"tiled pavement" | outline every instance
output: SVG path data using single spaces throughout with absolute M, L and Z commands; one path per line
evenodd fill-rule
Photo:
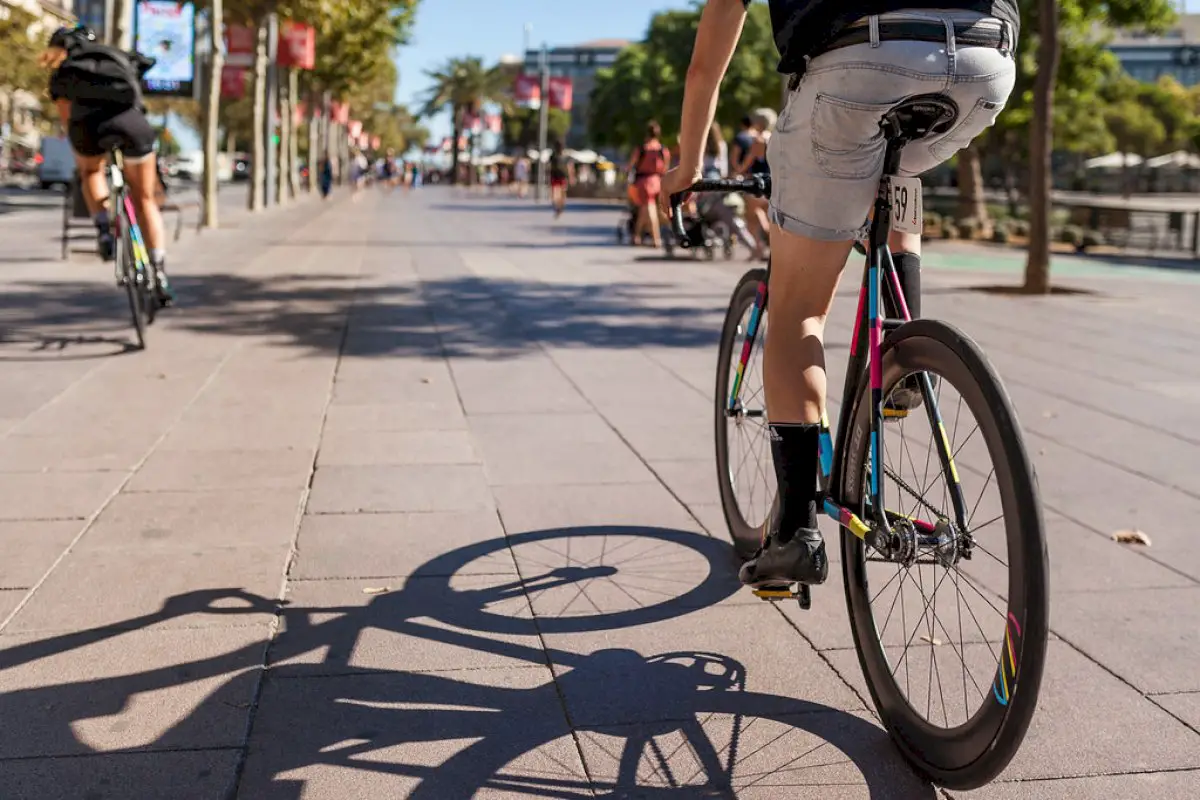
M 123 301 L 88 262 L 50 262 L 49 247 L 22 239 L 0 267 L 0 693 L 0 798 L 452 798 L 561 797 L 925 798 L 939 795 L 902 764 L 869 710 L 836 576 L 807 613 L 767 606 L 738 591 L 713 479 L 711 403 L 715 340 L 740 264 L 668 262 L 608 244 L 614 212 L 578 209 L 553 226 L 547 213 L 509 202 L 434 190 L 353 204 L 305 204 L 189 240 L 179 249 L 177 276 L 188 303 L 153 327 L 150 351 L 124 355 Z M 969 330 L 1005 377 L 1037 461 L 1050 541 L 1054 633 L 1040 709 L 1021 753 L 997 784 L 959 798 L 1189 798 L 1200 790 L 1200 543 L 1187 521 L 1200 517 L 1200 365 L 1191 338 L 1200 286 L 1188 274 L 1067 265 L 1068 282 L 1100 293 L 1033 300 L 971 292 L 979 283 L 1013 281 L 1004 256 L 931 255 L 926 309 Z M 840 360 L 855 293 L 844 288 L 835 308 L 830 354 Z M 1133 550 L 1109 541 L 1114 529 L 1142 528 L 1154 544 Z M 946 269 L 957 262 L 1001 274 Z

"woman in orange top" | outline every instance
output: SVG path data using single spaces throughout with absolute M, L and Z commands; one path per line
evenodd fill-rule
M 640 242 L 643 231 L 649 230 L 655 248 L 661 247 L 661 238 L 657 202 L 661 189 L 661 176 L 667 172 L 670 164 L 670 154 L 660 141 L 661 129 L 657 122 L 650 122 L 647 128 L 647 139 L 634 152 L 628 168 L 634 172 L 634 186 L 635 202 L 639 209 L 638 220 L 635 226 L 633 241 Z

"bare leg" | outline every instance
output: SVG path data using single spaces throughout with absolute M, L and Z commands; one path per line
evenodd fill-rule
M 156 197 L 159 185 L 155 154 L 151 154 L 146 159 L 133 163 L 126 161 L 124 167 L 124 174 L 128 183 L 138 218 L 138 223 L 146 242 L 146 246 L 153 253 L 162 253 L 165 248 L 164 223 Z

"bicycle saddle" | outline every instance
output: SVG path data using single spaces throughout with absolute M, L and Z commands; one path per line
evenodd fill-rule
M 881 123 L 887 138 L 901 138 L 907 141 L 913 141 L 930 136 L 944 133 L 950 129 L 959 116 L 959 109 L 955 101 L 946 95 L 934 93 L 916 96 L 906 99 L 885 114 Z

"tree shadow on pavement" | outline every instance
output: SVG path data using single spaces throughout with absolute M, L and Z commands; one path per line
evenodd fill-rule
M 871 798 L 934 798 L 934 792 L 905 766 L 882 730 L 866 718 L 806 700 L 754 691 L 754 677 L 743 663 L 722 653 L 688 649 L 646 653 L 619 645 L 621 635 L 607 633 L 599 650 L 570 635 L 646 626 L 695 613 L 727 598 L 735 590 L 729 546 L 699 534 L 666 529 L 600 526 L 534 531 L 469 545 L 426 562 L 394 591 L 364 595 L 356 583 L 334 604 L 283 603 L 235 589 L 213 589 L 172 597 L 156 612 L 115 625 L 31 642 L 24 636 L 0 652 L 0 680 L 8 689 L 0 698 L 0 767 L 4 769 L 6 798 L 113 797 L 134 800 L 173 796 L 294 800 L 309 792 L 342 796 L 410 797 L 419 800 L 466 800 L 493 791 L 536 797 L 734 797 L 752 788 L 786 797 L 832 785 L 865 786 Z M 227 652 L 117 676 L 53 683 L 55 658 L 90 664 L 85 647 L 102 645 L 154 625 L 212 626 L 214 614 L 232 620 L 277 613 L 282 631 L 268 645 L 259 640 Z M 688 563 L 648 590 L 643 570 L 648 552 L 658 552 L 656 563 Z M 182 753 L 209 754 L 210 766 L 182 773 L 163 767 Z M 244 767 L 211 774 L 230 749 L 245 754 Z M 443 661 L 420 672 L 393 669 L 394 660 L 425 662 L 437 656 Z M 497 573 L 488 558 L 508 554 L 522 570 Z M 121 758 L 86 758 L 112 752 L 102 741 L 119 741 Z M 557 607 L 561 596 L 586 596 L 586 602 Z M 212 794 L 196 792 L 207 780 Z

